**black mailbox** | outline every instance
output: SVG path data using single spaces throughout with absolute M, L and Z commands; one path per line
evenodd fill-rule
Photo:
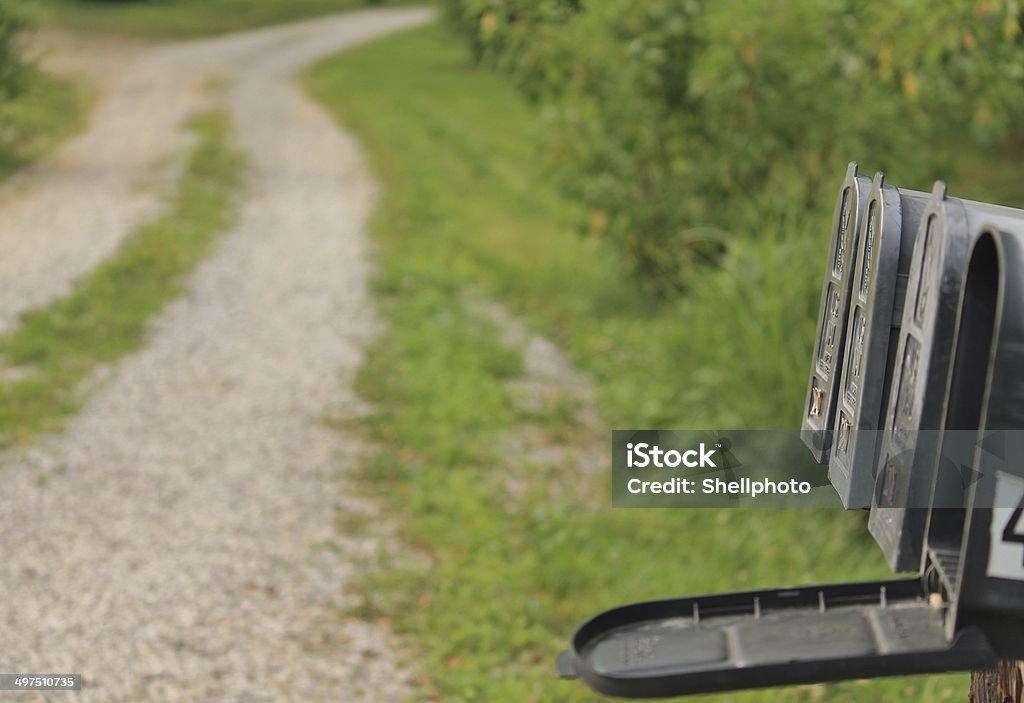
M 939 467 L 934 485 L 922 570 L 931 587 L 948 605 L 947 632 L 955 633 L 972 627 L 982 631 L 1000 658 L 1024 659 L 1024 463 L 1024 320 L 1024 223 L 1007 221 L 998 213 L 981 208 L 962 296 L 946 416 L 942 455 L 947 461 Z M 963 481 L 963 473 L 949 457 L 961 457 L 965 445 L 971 448 L 969 480 Z
M 865 223 L 861 268 L 875 262 L 898 280 L 906 232 L 883 244 L 887 216 L 904 224 L 920 210 L 895 356 L 891 336 L 880 331 L 874 348 L 866 338 L 865 349 L 885 349 L 893 369 L 885 426 L 869 525 L 895 568 L 914 563 L 918 576 L 904 579 L 749 591 L 630 604 L 595 615 L 578 629 L 556 664 L 562 678 L 577 678 L 605 695 L 645 698 L 894 675 L 991 668 L 999 658 L 1024 659 L 1024 212 L 949 198 L 940 182 L 922 209 L 922 195 L 888 188 L 877 177 L 871 202 L 882 208 L 872 230 Z M 854 300 L 869 314 L 872 281 L 866 294 Z
M 948 197 L 943 183 L 936 184 L 916 238 L 888 400 L 868 527 L 894 571 L 913 571 L 919 568 L 939 455 L 939 430 L 943 428 L 957 311 L 971 243 L 983 225 L 1005 223 L 1012 228 L 1021 225 L 1022 211 Z
M 879 431 L 886 406 L 886 395 L 894 363 L 915 238 L 921 218 L 930 200 L 930 195 L 885 184 L 880 172 L 875 177 L 863 220 L 850 297 L 850 310 L 837 401 L 837 407 L 829 465 L 829 478 L 847 508 L 866 508 L 870 506 L 880 441 Z
M 838 193 L 833 217 L 832 232 L 820 302 L 816 335 L 801 432 L 801 436 L 819 463 L 825 463 L 828 459 L 836 407 L 836 395 L 841 373 L 854 264 L 857 255 L 858 235 L 872 181 L 866 177 L 858 175 L 856 162 L 850 162 L 846 177 Z

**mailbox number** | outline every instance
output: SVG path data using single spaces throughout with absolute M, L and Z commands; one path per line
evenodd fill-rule
M 1024 511 L 1024 498 L 1022 498 L 1006 523 L 1002 533 L 1002 541 L 1007 543 L 1020 544 L 1024 544 L 1024 536 L 1018 532 L 1018 526 L 1021 516 Z M 1022 566 L 1024 566 L 1024 550 L 1022 550 Z
M 987 574 L 994 577 L 1018 580 L 1024 580 L 1024 524 L 1021 524 L 1024 513 L 1024 478 L 999 471 L 996 475 L 995 498 L 993 510 L 990 537 L 990 550 Z

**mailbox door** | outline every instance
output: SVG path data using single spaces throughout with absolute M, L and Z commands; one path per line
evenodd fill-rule
M 849 320 L 837 406 L 828 475 L 847 509 L 869 508 L 875 480 L 875 469 L 880 443 L 880 428 L 897 346 L 915 236 L 922 216 L 931 198 L 930 194 L 899 189 L 884 184 L 882 173 L 877 175 L 867 204 L 853 277 Z
M 995 659 L 983 634 L 970 628 L 961 629 L 952 640 L 945 635 L 943 610 L 932 606 L 920 579 L 911 579 L 756 591 L 632 604 L 604 612 L 584 624 L 573 637 L 570 650 L 560 656 L 557 669 L 563 678 L 578 678 L 600 694 L 636 698 L 652 698 L 783 685 L 804 684 L 848 679 L 993 667 Z
M 857 163 L 851 163 L 837 198 L 833 220 L 832 235 L 819 309 L 818 325 L 801 430 L 801 436 L 819 463 L 825 463 L 828 459 L 836 408 L 836 396 L 842 367 L 853 266 L 857 251 L 858 234 L 872 180 L 857 174 Z
M 980 395 L 973 402 L 979 406 L 970 411 L 962 400 L 951 402 L 951 363 L 964 278 L 968 270 L 968 254 L 984 232 L 1019 232 L 1024 226 L 1024 210 L 947 198 L 942 183 L 936 186 L 915 245 L 893 377 L 869 527 L 895 571 L 911 571 L 922 565 L 922 543 L 932 505 L 942 508 L 930 520 L 944 536 L 933 563 L 947 565 L 939 570 L 951 579 L 960 566 L 954 562 L 960 551 L 950 544 L 963 532 L 963 511 L 946 509 L 952 505 L 963 505 L 960 466 L 950 466 L 948 459 L 940 466 L 946 442 L 930 430 L 976 431 L 980 425 Z M 1017 270 L 1015 236 L 998 236 L 992 240 L 1004 259 L 1003 268 L 1007 273 Z M 984 381 L 966 373 L 959 374 L 968 391 Z M 965 369 L 989 366 L 983 358 L 966 363 Z M 964 338 L 976 343 L 974 331 Z M 983 272 L 978 281 L 994 276 Z M 1017 428 L 1021 427 L 1024 417 L 1017 417 Z M 997 321 L 1004 325 L 1009 317 Z
M 943 594 L 955 612 L 959 606 L 965 544 L 964 535 L 968 488 L 978 478 L 978 446 L 990 390 L 990 373 L 997 334 L 1000 288 L 999 264 L 994 239 L 982 235 L 975 240 L 965 278 L 957 319 L 949 392 L 945 413 L 941 460 L 936 468 L 929 518 L 924 571 Z M 957 624 L 954 616 L 947 624 L 951 631 Z
M 932 494 L 934 471 L 939 452 L 937 432 L 921 432 L 941 430 L 948 385 L 948 376 L 961 284 L 966 266 L 969 240 L 966 213 L 960 201 L 946 197 L 944 184 L 938 183 L 925 213 L 916 238 L 886 414 L 882 442 L 868 528 L 880 545 L 891 567 L 897 571 L 915 571 L 920 568 L 928 510 Z
M 986 340 L 991 351 L 985 355 L 982 377 L 984 392 L 981 402 L 981 429 L 974 458 L 975 480 L 968 489 L 966 527 L 960 552 L 963 556 L 956 616 L 957 626 L 982 626 L 1001 658 L 1024 658 L 1024 640 L 1018 636 L 1024 625 L 1024 467 L 1019 460 L 1024 454 L 1024 223 L 1013 231 L 990 226 L 974 247 L 965 290 L 957 352 L 972 342 L 981 346 Z

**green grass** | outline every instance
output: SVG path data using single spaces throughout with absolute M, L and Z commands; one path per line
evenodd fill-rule
M 122 244 L 117 253 L 75 284 L 72 293 L 44 308 L 24 314 L 18 329 L 0 338 L 0 369 L 6 369 L 0 385 L 0 446 L 26 441 L 42 432 L 58 430 L 63 420 L 77 410 L 82 400 L 81 383 L 102 364 L 110 364 L 141 345 L 150 319 L 181 291 L 184 277 L 210 249 L 217 234 L 226 229 L 235 216 L 244 163 L 240 154 L 229 144 L 229 120 L 223 112 L 208 112 L 190 119 L 189 126 L 198 140 L 167 213 L 142 228 Z
M 124 0 L 36 0 L 42 20 L 47 24 L 79 30 L 160 38 L 177 38 L 216 34 L 297 20 L 361 7 L 395 3 L 384 0 L 262 0 Z
M 374 222 L 378 268 L 374 289 L 387 324 L 359 376 L 358 389 L 377 409 L 359 424 L 378 449 L 362 468 L 362 485 L 398 515 L 400 538 L 417 559 L 396 556 L 357 586 L 361 615 L 390 621 L 419 654 L 418 701 L 593 701 L 581 684 L 555 681 L 552 662 L 576 624 L 599 609 L 641 599 L 791 584 L 890 577 L 860 515 L 837 512 L 746 510 L 610 510 L 606 476 L 586 476 L 567 465 L 538 466 L 499 451 L 510 430 L 535 427 L 554 437 L 574 437 L 567 413 L 539 415 L 518 409 L 508 383 L 522 373 L 518 356 L 502 344 L 497 330 L 468 302 L 481 297 L 499 300 L 567 350 L 576 364 L 593 375 L 602 412 L 613 426 L 740 427 L 795 426 L 803 396 L 827 214 L 794 212 L 765 221 L 762 231 L 737 245 L 722 271 L 710 274 L 690 299 L 655 307 L 632 288 L 604 241 L 581 238 L 566 225 L 573 206 L 558 198 L 535 147 L 542 123 L 500 77 L 470 68 L 459 40 L 436 26 L 388 38 L 324 63 L 307 75 L 307 87 L 363 142 L 384 189 Z M 702 700 L 875 701 L 962 699 L 968 687 L 965 674 L 796 688 L 707 698 Z M 571 482 L 581 490 L 558 496 L 546 488 L 548 479 Z M 507 491 L 510 476 L 528 487 L 524 497 Z
M 14 100 L 0 101 L 0 181 L 9 176 L 17 170 L 33 162 L 59 142 L 81 129 L 92 98 L 84 83 L 65 79 L 59 79 L 36 72 L 28 81 L 25 91 Z

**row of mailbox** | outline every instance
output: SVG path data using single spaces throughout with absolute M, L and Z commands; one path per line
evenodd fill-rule
M 869 528 L 894 570 L 928 573 L 955 609 L 963 607 L 1024 614 L 1024 562 L 1019 580 L 990 576 L 993 519 L 1005 516 L 1007 539 L 1017 542 L 1015 508 L 996 493 L 1015 494 L 1024 484 L 1024 466 L 990 455 L 979 445 L 971 458 L 973 476 L 988 476 L 986 481 L 964 482 L 960 467 L 944 465 L 943 430 L 951 436 L 973 431 L 980 441 L 992 433 L 1024 430 L 1024 211 L 950 197 L 941 182 L 928 194 L 887 185 L 881 174 L 867 180 L 852 163 L 838 195 L 801 435 L 819 462 L 827 463 L 830 480 L 847 508 L 870 508 Z M 1000 461 L 1000 471 L 985 471 L 988 458 Z M 1014 649 L 1024 656 L 1024 637 Z
M 951 197 L 940 182 L 927 194 L 863 177 L 852 163 L 837 196 L 801 434 L 848 509 L 870 508 L 869 528 L 895 571 L 917 571 L 913 578 L 717 594 L 625 605 L 596 615 L 578 629 L 557 665 L 562 677 L 580 679 L 602 694 L 631 697 L 659 697 L 733 689 L 991 667 L 998 658 L 1024 658 L 1024 523 L 1024 460 L 1024 440 L 1024 340 L 1024 211 Z M 985 446 L 989 439 L 1008 432 L 1017 438 L 1011 451 Z M 968 466 L 945 466 L 944 457 L 954 453 Z M 970 451 L 945 445 L 968 435 Z

